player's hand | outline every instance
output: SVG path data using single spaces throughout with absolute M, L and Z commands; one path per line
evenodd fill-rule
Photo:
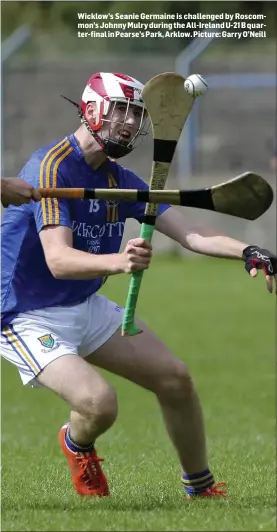
M 136 238 L 128 241 L 128 242 L 122 254 L 123 262 L 123 271 L 126 273 L 131 273 L 147 269 L 149 267 L 152 255 L 152 244 L 141 238 Z
M 260 248 L 257 246 L 247 246 L 243 251 L 242 257 L 245 262 L 245 268 L 252 277 L 256 277 L 258 273 L 258 270 L 263 269 L 266 280 L 267 289 L 271 294 L 273 291 L 273 281 L 275 277 L 275 282 L 276 294 L 277 292 L 277 256 L 271 252 L 265 249 Z
M 1 178 L 1 201 L 4 207 L 6 207 L 9 205 L 19 206 L 25 203 L 28 203 L 32 200 L 37 201 L 41 201 L 41 196 L 38 190 L 34 189 L 32 185 L 24 180 L 20 178 Z

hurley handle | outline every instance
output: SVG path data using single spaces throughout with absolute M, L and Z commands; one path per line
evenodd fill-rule
M 143 270 L 141 271 L 135 272 L 132 274 L 128 292 L 125 310 L 123 318 L 122 329 L 122 336 L 134 336 L 142 331 L 136 326 L 135 321 L 135 311 L 141 283 L 143 275 Z M 140 237 L 149 242 L 151 242 L 155 226 L 143 223 L 141 228 Z

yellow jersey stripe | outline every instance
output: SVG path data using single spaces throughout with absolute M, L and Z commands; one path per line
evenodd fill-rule
M 58 168 L 61 162 L 73 151 L 73 147 L 69 147 L 55 162 L 52 173 L 52 176 L 49 175 L 49 179 L 51 182 L 51 177 L 54 179 L 50 185 L 51 187 L 56 188 L 57 186 L 57 176 Z M 59 216 L 59 212 L 58 199 L 56 198 L 52 200 L 51 205 L 49 211 L 49 223 L 53 223 L 53 219 L 52 206 L 54 207 L 54 222 L 57 226 L 58 225 L 60 221 Z M 60 150 L 55 154 L 57 155 L 60 151 Z M 47 174 L 47 178 L 48 180 L 48 176 Z M 49 172 L 50 174 L 50 169 Z
M 113 222 L 118 221 L 118 207 L 114 205 L 110 205 L 108 201 L 106 204 L 106 211 L 107 209 L 106 217 L 106 221 L 109 222 Z M 112 173 L 109 172 L 107 175 L 108 181 L 108 187 L 111 188 L 118 188 L 118 184 L 115 178 Z
M 4 330 L 5 334 L 8 338 L 12 342 L 14 346 L 19 352 L 22 357 L 33 370 L 36 374 L 40 372 L 40 368 L 39 367 L 30 357 L 25 348 L 20 341 L 20 339 L 15 336 L 12 331 L 9 328 Z
M 118 205 L 113 205 L 112 208 L 112 215 L 111 213 L 112 220 L 110 221 L 114 222 L 118 221 Z
M 53 176 L 51 170 L 51 166 L 53 162 L 60 153 L 64 152 L 65 149 L 69 147 L 70 144 L 68 140 L 67 140 L 64 145 L 55 151 L 54 152 L 48 160 L 47 162 L 46 169 L 46 180 L 45 185 L 47 188 L 49 187 L 53 188 L 54 182 Z M 53 201 L 51 198 L 47 198 L 48 215 L 47 220 L 47 224 L 52 225 L 53 223 L 53 211 L 52 204 L 53 206 Z
M 107 222 L 111 221 L 111 208 L 109 204 L 107 202 L 106 205 L 106 220 Z
M 118 185 L 115 178 L 112 173 L 108 173 L 108 184 L 109 188 L 114 188 L 118 187 Z
M 56 149 L 64 143 L 67 139 L 65 138 L 52 147 L 46 154 L 41 162 L 40 167 L 40 187 L 42 188 L 46 186 L 44 182 L 44 166 L 47 159 Z M 44 225 L 47 225 L 47 220 L 46 203 L 48 201 L 44 198 L 42 198 L 41 203 L 42 208 L 43 220 Z

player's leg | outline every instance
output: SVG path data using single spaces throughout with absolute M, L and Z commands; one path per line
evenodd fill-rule
M 117 410 L 116 397 L 114 390 L 94 368 L 78 355 L 77 345 L 81 344 L 83 332 L 86 327 L 86 315 L 87 307 L 86 303 L 72 307 L 44 309 L 36 311 L 23 313 L 13 320 L 12 324 L 2 331 L 1 338 L 1 354 L 11 362 L 17 366 L 23 383 L 35 386 L 39 384 L 53 391 L 68 403 L 72 411 L 72 432 L 78 441 L 86 443 L 87 439 L 92 439 L 96 437 L 109 427 L 115 419 Z
M 76 346 L 81 342 L 83 331 L 86 327 L 85 319 L 87 307 L 78 306 L 67 309 L 64 317 L 64 309 L 60 308 L 31 312 L 19 316 L 2 333 L 2 355 L 11 362 L 17 366 L 24 384 L 41 385 L 53 391 L 68 403 L 71 409 L 70 428 L 64 427 L 60 432 L 59 438 L 61 446 L 69 462 L 75 487 L 80 494 L 95 494 L 104 495 L 108 493 L 106 480 L 101 470 L 94 448 L 94 440 L 112 425 L 117 415 L 117 405 L 115 393 L 113 389 L 96 370 L 78 355 Z M 79 460 L 85 456 L 84 463 Z M 89 483 L 87 476 L 90 470 Z M 73 474 L 73 470 L 78 473 Z
M 170 351 L 145 325 L 140 323 L 143 333 L 130 337 L 122 337 L 120 329 L 103 345 L 86 358 L 90 363 L 119 375 L 153 392 L 158 399 L 169 434 L 178 452 L 182 466 L 188 474 L 207 469 L 207 461 L 204 426 L 202 412 L 197 394 L 187 368 L 182 361 L 174 357 Z
M 208 467 L 208 462 L 206 450 L 205 431 L 203 417 L 199 399 L 186 366 L 181 360 L 173 356 L 170 351 L 144 324 L 139 323 L 144 332 L 133 337 L 122 337 L 120 329 L 97 349 L 93 339 L 81 348 L 83 357 L 90 352 L 86 359 L 92 364 L 119 375 L 153 392 L 158 399 L 169 435 L 178 453 L 184 473 L 183 480 L 188 493 L 202 492 L 214 484 L 214 478 Z M 108 317 L 113 310 L 111 302 L 111 309 L 107 308 L 105 313 Z M 98 298 L 97 307 L 101 306 L 101 302 Z
M 47 366 L 37 377 L 37 381 L 44 386 L 52 390 L 65 400 L 71 406 L 70 421 L 59 430 L 59 444 L 68 462 L 75 489 L 79 495 L 92 495 L 105 496 L 110 494 L 106 477 L 100 465 L 101 459 L 96 455 L 95 442 L 98 437 L 111 427 L 117 417 L 117 401 L 115 391 L 102 377 L 97 371 L 78 355 L 68 355 L 57 359 Z
M 75 442 L 84 447 L 95 441 L 97 437 L 109 429 L 116 419 L 117 413 L 117 400 L 115 391 L 99 373 L 89 364 L 82 358 L 77 355 L 67 355 L 58 358 L 46 366 L 36 378 L 38 383 L 54 392 L 67 402 L 70 407 L 70 435 Z

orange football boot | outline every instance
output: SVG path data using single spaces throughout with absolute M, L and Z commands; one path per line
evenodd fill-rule
M 221 482 L 210 487 L 203 491 L 193 495 L 186 494 L 186 499 L 192 499 L 200 497 L 226 497 L 227 493 L 227 489 L 218 489 L 226 486 L 226 482 Z
M 104 459 L 98 458 L 95 450 L 88 452 L 74 452 L 69 449 L 66 444 L 65 439 L 68 423 L 59 430 L 59 443 L 61 448 L 67 459 L 71 473 L 73 482 L 75 489 L 79 495 L 83 496 L 87 495 L 92 496 L 96 495 L 99 496 L 109 496 L 109 487 L 105 476 L 101 468 L 100 463 Z

